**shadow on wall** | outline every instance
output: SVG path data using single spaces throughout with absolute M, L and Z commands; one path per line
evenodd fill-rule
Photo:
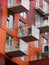
M 0 65 L 19 65 L 15 63 L 14 62 L 7 58 L 2 54 L 0 52 Z

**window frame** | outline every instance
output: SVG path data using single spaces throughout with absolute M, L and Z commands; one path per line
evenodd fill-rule
M 7 28 L 12 31 L 14 31 L 14 14 L 13 14 L 10 12 L 8 12 L 8 15 L 6 23 L 6 28 Z M 12 19 L 8 17 L 12 16 L 13 18 L 12 23 L 11 20 L 9 19 Z M 12 24 L 10 28 L 10 21 Z

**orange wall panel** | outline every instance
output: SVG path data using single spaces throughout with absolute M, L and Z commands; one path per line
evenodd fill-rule
M 6 38 L 6 32 L 0 28 L 0 53 L 1 53 L 5 54 L 5 50 Z M 3 34 L 3 32 L 4 32 L 4 33 Z

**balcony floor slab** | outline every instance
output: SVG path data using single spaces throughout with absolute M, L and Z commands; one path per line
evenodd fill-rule
M 27 10 L 24 6 L 20 5 L 19 6 L 15 6 L 7 9 L 9 10 L 9 11 L 14 13 L 15 14 L 27 11 Z
M 19 57 L 27 54 L 25 54 L 25 53 L 19 50 L 18 51 L 8 52 L 6 52 L 7 56 L 11 58 L 15 57 Z

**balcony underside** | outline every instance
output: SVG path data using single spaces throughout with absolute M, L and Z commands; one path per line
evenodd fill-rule
M 41 16 L 44 16 L 45 14 L 45 12 L 40 8 L 35 9 L 38 11 L 36 12 L 39 12 Z
M 8 8 L 9 11 L 15 14 L 27 11 L 27 10 L 24 6 L 20 5 L 19 6 L 15 6 L 15 7 Z
M 21 37 L 21 39 L 27 42 L 34 41 L 38 39 L 36 38 L 31 35 L 29 36 L 27 36 Z
M 15 57 L 19 57 L 27 54 L 25 54 L 25 53 L 19 50 L 18 51 L 8 52 L 6 53 L 8 57 L 12 58 Z
M 49 26 L 45 26 L 38 28 L 40 29 L 40 33 L 42 33 L 49 32 Z

